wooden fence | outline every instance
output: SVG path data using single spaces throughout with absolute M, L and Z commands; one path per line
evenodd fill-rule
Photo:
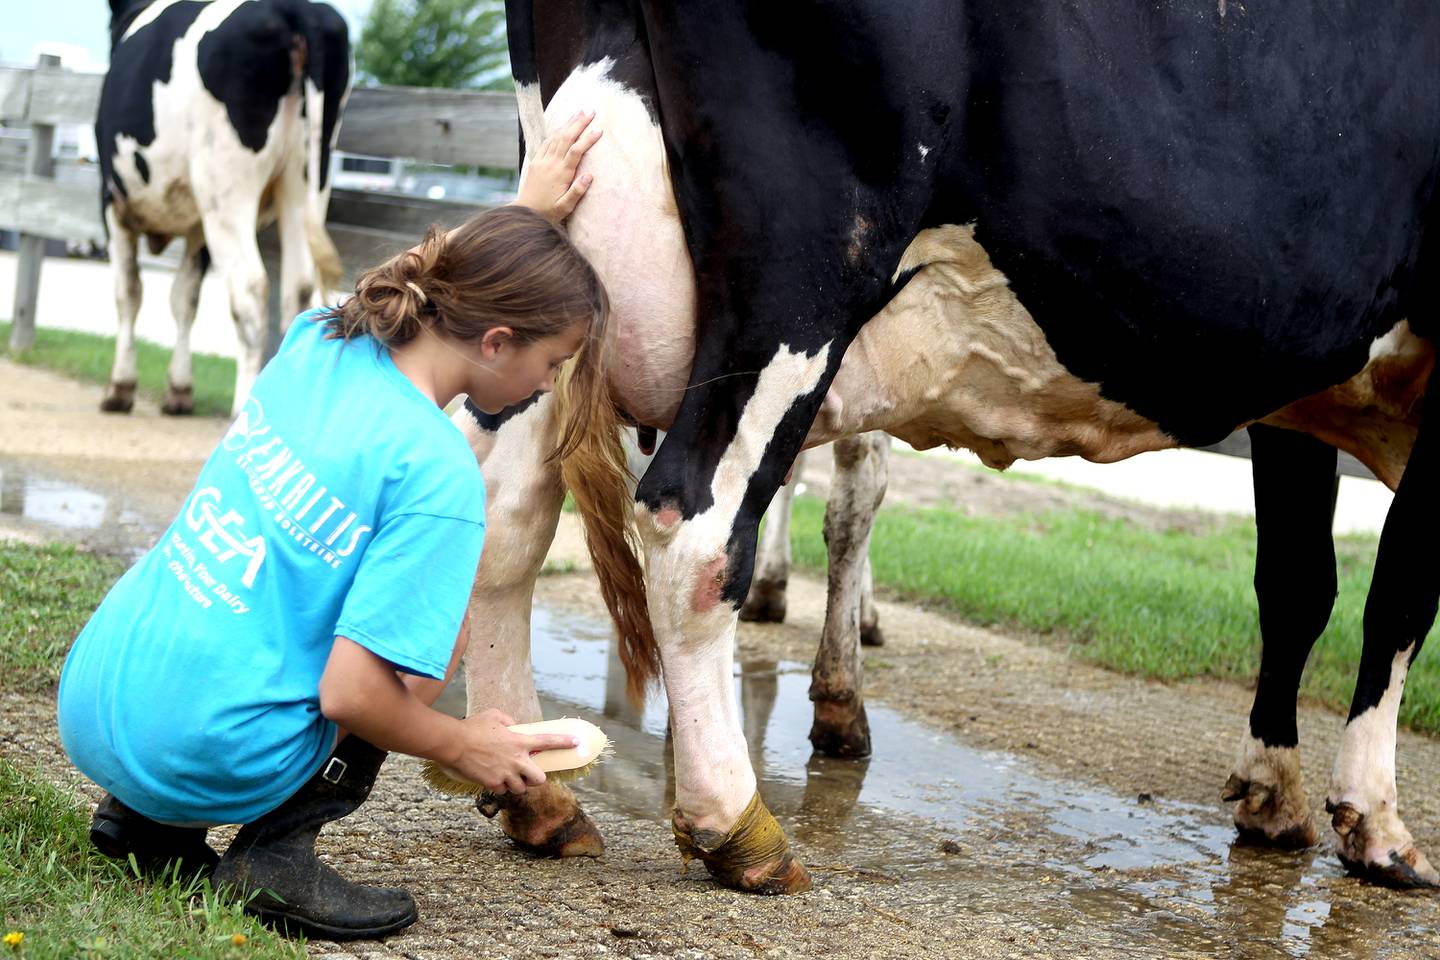
M 11 339 L 11 352 L 27 349 L 33 340 L 35 304 L 45 239 L 103 242 L 104 228 L 100 216 L 98 171 L 92 167 L 69 170 L 58 178 L 51 155 L 55 124 L 94 124 L 102 76 L 62 70 L 57 58 L 42 56 L 36 68 L 0 68 L 0 123 L 29 124 L 31 132 L 24 170 L 9 170 L 0 162 L 0 229 L 18 230 L 22 234 Z M 354 88 L 345 107 L 337 146 L 340 151 L 375 156 L 514 169 L 518 160 L 518 114 L 513 94 L 396 87 Z M 353 283 L 354 272 L 412 245 L 432 222 L 453 227 L 475 211 L 478 205 L 350 190 L 333 189 L 326 224 L 341 256 L 345 284 Z M 270 276 L 278 276 L 278 245 L 273 226 L 261 234 L 261 248 Z M 1249 437 L 1242 430 L 1209 450 L 1248 458 Z M 1371 472 L 1342 451 L 1339 472 L 1369 479 Z M 278 284 L 271 284 L 271 338 L 278 329 Z

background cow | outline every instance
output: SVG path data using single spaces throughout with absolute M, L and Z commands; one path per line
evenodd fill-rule
M 264 360 L 268 282 L 256 242 L 256 229 L 276 219 L 281 241 L 281 310 L 284 324 L 339 282 L 340 264 L 324 226 L 329 194 L 329 164 L 351 75 L 347 25 L 332 6 L 300 0 L 111 0 L 112 62 L 103 84 L 96 126 L 101 171 L 102 209 L 109 233 L 119 323 L 114 366 L 101 409 L 126 413 L 132 408 L 136 382 L 134 325 L 142 294 L 136 253 L 142 235 L 157 254 L 173 237 L 185 238 L 185 252 L 172 289 L 171 304 L 177 325 L 176 344 L 168 370 L 164 413 L 183 414 L 192 411 L 192 377 L 189 341 L 203 275 L 213 261 L 224 278 L 240 344 L 233 409 L 239 411 Z
M 1317 8 L 1138 7 L 1115 0 L 1059 7 L 989 2 L 869 2 L 795 12 L 740 4 L 558 3 L 538 10 L 521 0 L 509 4 L 512 57 L 528 143 L 580 106 L 597 108 L 608 135 L 586 159 L 597 180 L 569 231 L 605 277 L 616 311 L 615 401 L 632 420 L 670 430 L 638 489 L 635 513 L 648 598 L 635 589 L 640 564 L 623 562 L 626 533 L 608 520 L 585 518 L 628 663 L 644 680 L 663 662 L 675 750 L 677 844 L 728 885 L 778 893 L 809 885 L 757 794 L 733 697 L 734 615 L 750 583 L 759 517 L 801 447 L 879 427 L 917 446 L 969 446 L 993 467 L 1056 454 L 1111 462 L 1153 448 L 1211 443 L 1256 420 L 1305 431 L 1354 454 L 1398 491 L 1382 539 L 1366 620 L 1366 649 L 1328 800 L 1346 866 L 1382 882 L 1417 885 L 1438 879 L 1395 812 L 1394 727 L 1405 674 L 1433 618 L 1440 581 L 1424 558 L 1440 529 L 1434 490 L 1438 437 L 1421 429 L 1422 400 L 1435 363 L 1428 334 L 1440 281 L 1435 192 L 1440 144 L 1440 11 L 1420 1 L 1376 11 L 1356 2 Z M 553 403 L 470 424 L 488 478 L 560 488 L 560 476 L 523 470 L 543 456 Z M 515 628 L 515 639 L 466 666 L 472 682 L 505 670 L 529 638 L 523 562 L 508 580 L 482 566 L 474 598 Z M 532 839 L 580 814 L 562 799 L 529 820 Z M 622 480 L 565 470 L 571 486 L 623 488 Z M 582 509 L 616 501 L 587 491 Z

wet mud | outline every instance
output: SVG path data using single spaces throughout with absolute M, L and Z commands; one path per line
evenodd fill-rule
M 467 800 L 438 794 L 420 781 L 418 760 L 391 758 L 369 803 L 321 836 L 325 857 L 357 880 L 412 888 L 423 919 L 385 943 L 310 944 L 311 955 L 326 957 L 841 957 L 1440 957 L 1440 897 L 1370 888 L 1344 876 L 1328 844 L 1293 855 L 1235 845 L 1221 792 L 1250 696 L 1236 684 L 1151 684 L 1084 666 L 1043 645 L 950 621 L 911 605 L 880 604 L 889 644 L 867 663 L 865 682 L 875 755 L 862 763 L 814 757 L 810 750 L 809 664 L 823 619 L 824 583 L 792 576 L 789 623 L 741 626 L 735 682 L 760 789 L 815 879 L 814 891 L 794 898 L 755 898 L 718 888 L 698 864 L 683 873 L 668 830 L 670 779 L 663 698 L 632 710 L 598 595 L 568 515 L 551 557 L 558 574 L 541 577 L 536 597 L 534 662 L 546 716 L 578 715 L 599 723 L 616 742 L 615 752 L 575 789 L 607 840 L 601 860 L 546 861 L 519 852 Z M 79 410 L 46 426 L 89 435 L 61 437 L 49 452 L 0 428 L 0 535 L 69 540 L 124 557 L 137 556 L 167 524 L 223 426 L 213 421 L 191 435 L 146 437 L 175 421 L 130 421 L 116 450 Z M 0 753 L 96 799 L 58 751 L 49 696 L 12 698 L 0 714 Z M 1404 733 L 1400 738 L 1401 810 L 1423 848 L 1440 850 L 1440 743 Z M 1307 789 L 1318 809 L 1341 725 L 1338 714 L 1306 706 L 1300 719 Z M 16 422 L 18 399 L 0 385 L 0 427 Z M 463 712 L 464 692 L 456 686 L 441 704 Z M 132 456 L 135 437 L 153 454 Z

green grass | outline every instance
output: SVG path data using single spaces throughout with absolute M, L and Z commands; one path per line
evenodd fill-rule
M 24 934 L 17 947 L 0 944 L 0 958 L 166 958 L 304 957 L 303 948 L 265 931 L 233 905 L 219 902 L 207 887 L 170 880 L 141 880 L 130 865 L 108 860 L 92 850 L 88 840 L 88 813 L 74 795 L 49 783 L 40 773 L 0 758 L 0 935 Z M 60 546 L 37 547 L 0 542 L 0 697 L 52 689 L 69 644 L 123 567 L 119 562 Z
M 69 793 L 52 786 L 39 775 L 0 758 L 0 902 L 3 906 L 3 932 L 24 934 L 18 948 L 0 947 L 0 954 L 36 960 L 71 960 L 75 958 L 299 958 L 305 955 L 301 944 L 289 943 L 265 930 L 233 904 L 219 902 L 207 886 L 174 879 L 141 880 L 131 864 L 105 859 L 90 847 L 86 812 Z
M 88 382 L 107 385 L 114 358 L 115 337 L 43 328 L 37 328 L 35 345 L 23 355 L 6 357 L 24 364 L 49 369 Z M 192 358 L 194 414 L 202 416 L 228 417 L 231 409 L 235 376 L 235 360 L 209 354 L 195 353 Z M 156 400 L 163 400 L 170 350 L 147 341 L 136 339 L 138 381 L 140 393 Z M 8 344 L 10 324 L 0 322 L 0 344 Z
M 60 668 L 69 645 L 124 567 L 119 561 L 81 552 L 69 546 L 32 546 L 0 541 L 0 679 L 0 689 L 11 691 L 34 691 L 52 687 L 58 679 Z
M 1252 582 L 1255 546 L 1254 523 L 1239 519 L 1202 533 L 1181 529 L 1160 533 L 1084 511 L 1043 513 L 1026 517 L 978 518 L 943 509 L 888 505 L 878 515 L 870 551 L 875 583 L 905 599 L 939 605 L 968 620 L 1042 634 L 1080 658 L 1121 672 L 1167 680 L 1207 676 L 1252 683 L 1258 671 L 1260 643 Z M 1348 710 L 1362 644 L 1362 615 L 1377 543 L 1374 537 L 1338 537 L 1339 593 L 1329 626 L 1311 654 L 1302 687 L 1302 694 L 1342 710 Z M 1417 729 L 1440 734 L 1440 680 L 1421 658 L 1407 684 L 1400 721 Z M 797 496 L 791 532 L 796 565 L 823 571 L 826 558 L 822 534 L 824 502 L 812 496 Z

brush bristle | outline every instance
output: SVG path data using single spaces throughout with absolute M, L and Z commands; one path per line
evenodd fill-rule
M 432 760 L 425 760 L 422 766 L 422 776 L 431 786 L 443 793 L 459 796 L 479 796 L 487 791 L 482 785 L 456 777 L 440 764 Z

